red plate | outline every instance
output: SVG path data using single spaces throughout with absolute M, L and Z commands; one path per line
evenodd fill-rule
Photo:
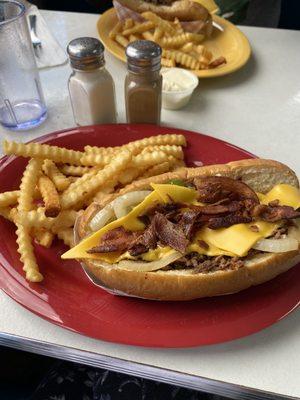
M 2 266 L 0 274 L 1 287 L 11 297 L 26 308 L 46 319 L 65 328 L 99 339 L 126 344 L 154 347 L 185 347 L 217 343 L 235 339 L 254 333 L 274 323 L 284 317 L 299 305 L 300 293 L 300 269 L 296 267 L 268 283 L 246 290 L 237 294 L 188 302 L 157 302 L 114 296 L 97 287 L 92 284 L 76 261 L 62 261 L 59 256 L 67 249 L 58 240 L 50 250 L 35 245 L 38 263 L 45 278 L 42 284 L 30 284 L 24 279 L 15 241 L 15 227 L 9 222 L 0 217 L 0 226 L 2 237 L 0 244 L 0 262 Z M 161 127 L 149 126 L 112 125 L 81 128 L 52 134 L 42 137 L 38 141 L 80 150 L 87 144 L 105 146 L 119 145 L 140 138 L 163 133 L 183 133 L 187 138 L 189 145 L 186 151 L 186 158 L 190 165 L 200 160 L 207 164 L 228 162 L 233 160 L 254 157 L 247 152 L 217 139 L 196 133 Z M 17 188 L 26 163 L 25 158 L 2 158 L 0 165 L 0 192 Z

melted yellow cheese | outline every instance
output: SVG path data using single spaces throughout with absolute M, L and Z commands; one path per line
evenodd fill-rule
M 144 229 L 144 225 L 137 217 L 142 214 L 155 203 L 167 203 L 171 200 L 180 203 L 190 203 L 195 204 L 197 192 L 193 189 L 175 185 L 167 184 L 152 184 L 154 191 L 150 194 L 126 216 L 112 222 L 82 241 L 82 242 L 61 256 L 65 259 L 70 258 L 86 258 L 102 260 L 109 263 L 114 263 L 126 258 L 135 259 L 127 253 L 122 254 L 118 253 L 106 253 L 88 254 L 86 251 L 98 244 L 100 239 L 104 233 L 121 226 L 129 230 L 135 231 Z M 206 227 L 199 230 L 193 242 L 188 247 L 188 252 L 197 252 L 209 256 L 227 255 L 230 256 L 245 256 L 248 252 L 259 239 L 270 236 L 279 225 L 262 221 L 256 221 L 249 224 L 238 224 L 230 227 L 213 230 Z M 257 193 L 261 202 L 266 204 L 273 200 L 279 199 L 281 205 L 288 205 L 296 208 L 300 207 L 300 190 L 284 183 L 276 186 L 266 194 Z M 169 247 L 159 247 L 146 253 L 141 258 L 145 261 L 152 261 L 157 260 L 169 254 L 173 250 Z M 208 250 L 199 245 L 198 240 L 204 240 L 209 246 Z M 252 225 L 256 225 L 260 231 L 255 232 L 249 227 Z
M 257 221 L 247 224 L 240 224 L 229 226 L 231 227 L 213 230 L 206 227 L 200 230 L 197 235 L 201 239 L 209 244 L 238 256 L 245 256 L 248 252 L 259 239 L 264 238 L 271 235 L 272 233 L 278 225 L 278 224 L 261 221 Z M 259 230 L 257 233 L 250 229 L 251 224 L 257 226 Z
M 162 201 L 166 203 L 170 202 L 170 198 L 173 202 L 178 203 L 190 203 L 196 200 L 197 195 L 197 191 L 194 189 L 176 185 L 170 184 L 151 184 L 151 185 L 156 193 L 160 196 Z
M 280 205 L 285 205 L 290 206 L 296 209 L 300 207 L 300 190 L 297 188 L 287 184 L 280 184 L 278 185 L 277 185 L 263 197 L 262 201 L 264 204 L 268 204 L 270 202 L 274 200 L 279 200 Z
M 156 202 L 161 202 L 160 198 L 154 190 L 138 205 L 128 214 L 125 216 L 108 224 L 82 241 L 76 246 L 72 248 L 61 256 L 63 259 L 76 258 L 83 258 L 98 259 L 100 258 L 109 263 L 110 255 L 102 253 L 99 258 L 99 254 L 90 254 L 86 251 L 98 245 L 101 237 L 107 232 L 114 229 L 122 226 L 126 229 L 134 231 L 143 230 L 145 226 L 137 217 L 143 213 L 148 208 Z M 116 255 L 112 254 L 112 264 L 115 260 Z M 119 258 L 120 254 L 117 255 Z

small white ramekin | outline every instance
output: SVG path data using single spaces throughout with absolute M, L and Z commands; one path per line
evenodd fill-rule
M 162 90 L 162 106 L 164 109 L 175 110 L 179 109 L 187 105 L 191 97 L 193 92 L 198 84 L 198 77 L 192 72 L 185 69 L 179 68 L 168 68 L 168 70 L 176 69 L 179 73 L 189 77 L 191 82 L 190 86 L 183 90 L 173 91 Z

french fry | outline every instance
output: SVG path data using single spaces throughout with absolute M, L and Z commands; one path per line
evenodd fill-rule
M 60 167 L 60 171 L 65 175 L 69 176 L 73 176 L 78 177 L 90 172 L 90 168 L 88 167 L 79 166 L 69 165 L 62 165 L 64 166 Z
M 39 175 L 40 175 L 43 161 L 38 159 L 31 159 L 28 163 L 24 172 L 23 175 L 20 186 L 20 190 L 18 198 L 18 210 L 23 211 L 30 211 L 33 207 L 33 197 L 34 189 L 36 185 Z
M 68 178 L 61 172 L 53 161 L 49 160 L 45 160 L 42 168 L 44 173 L 52 180 L 58 191 L 62 191 L 66 189 L 70 184 L 70 182 Z
M 135 41 L 140 39 L 140 37 L 135 34 L 130 34 L 128 39 L 129 41 L 129 43 L 131 43 Z
M 158 42 L 161 37 L 162 37 L 164 33 L 163 30 L 158 27 L 156 27 L 154 31 L 153 38 L 154 41 L 157 42 Z
M 184 33 L 184 31 L 180 22 L 178 18 L 176 17 L 174 20 L 173 25 L 176 30 L 178 33 L 179 34 Z
M 124 29 L 128 29 L 133 27 L 134 26 L 134 22 L 132 18 L 127 18 L 125 21 L 124 25 Z
M 43 175 L 39 178 L 38 183 L 38 187 L 41 193 L 45 206 L 45 213 L 46 217 L 56 217 L 59 213 L 61 209 L 59 196 L 55 186 L 53 182 L 47 177 L 47 176 Z
M 4 207 L 0 208 L 0 216 L 1 216 L 10 221 L 13 222 L 13 219 L 11 215 L 11 208 L 9 207 Z
M 16 233 L 17 237 L 18 251 L 20 255 L 20 259 L 23 264 L 23 269 L 26 273 L 26 279 L 31 282 L 41 282 L 43 279 L 43 275 L 39 272 L 39 268 L 34 255 L 33 246 L 31 240 L 30 234 L 29 233 L 29 229 L 25 227 L 21 224 L 17 223 L 17 228 Z
M 36 242 L 40 245 L 47 248 L 51 247 L 54 237 L 54 234 L 50 231 L 40 228 L 42 229 L 35 229 L 34 232 L 34 237 Z
M 27 143 L 27 144 L 4 140 L 3 145 L 3 149 L 5 154 L 9 155 L 13 154 L 19 156 L 36 158 L 44 160 L 47 159 L 57 162 L 67 163 L 77 165 L 81 165 L 80 160 L 84 153 L 78 151 L 66 149 L 62 147 L 55 146 L 51 146 L 46 144 L 34 143 Z
M 153 35 L 150 31 L 146 31 L 142 33 L 142 35 L 143 39 L 151 41 L 155 40 L 153 39 Z
M 106 166 L 90 179 L 86 181 L 80 185 L 77 185 L 72 192 L 67 193 L 63 193 L 61 197 L 61 203 L 63 210 L 71 207 L 77 203 L 87 198 L 97 191 L 101 186 L 105 184 L 114 178 L 118 173 L 124 169 L 131 159 L 131 153 L 125 150 L 121 152 L 112 160 L 110 164 Z
M 165 58 L 173 60 L 177 63 L 182 65 L 188 68 L 193 70 L 197 70 L 200 69 L 200 64 L 198 60 L 194 57 L 190 55 L 180 51 L 176 50 L 169 50 L 163 49 L 162 52 L 162 56 Z
M 193 42 L 198 43 L 204 39 L 203 35 L 186 32 L 187 33 L 182 33 L 182 34 L 169 37 L 163 37 L 159 40 L 159 44 L 164 48 L 178 48 L 190 42 Z
M 169 162 L 167 161 L 156 165 L 155 165 L 144 172 L 143 175 L 142 175 L 138 178 L 141 179 L 158 175 L 162 174 L 169 171 Z
M 131 165 L 134 167 L 139 168 L 143 168 L 145 169 L 157 164 L 159 164 L 168 160 L 168 156 L 165 152 L 161 151 L 154 151 L 152 152 L 148 152 L 141 154 L 136 155 L 138 156 L 133 157 Z
M 120 34 L 117 34 L 114 39 L 115 41 L 125 48 L 128 46 L 129 42 L 127 38 Z
M 88 181 L 99 172 L 100 169 L 96 167 L 92 168 L 91 168 L 90 172 L 87 173 L 80 177 L 74 177 L 72 178 L 76 180 L 75 181 L 71 183 L 71 184 L 67 190 L 62 193 L 65 195 L 68 193 L 70 193 L 73 191 L 79 186 L 80 186 L 86 182 Z
M 27 228 L 41 228 L 54 231 L 58 229 L 69 227 L 74 225 L 78 212 L 74 210 L 65 210 L 61 212 L 57 218 L 46 217 L 43 208 L 39 208 L 39 209 L 26 212 L 22 211 L 15 212 L 11 211 L 11 215 L 16 224 L 21 224 Z
M 14 205 L 18 202 L 19 190 L 14 190 L 16 191 L 9 191 L 1 193 L 0 194 L 0 208 L 1 208 Z
M 225 63 L 226 63 L 226 61 L 225 57 L 220 57 L 216 59 L 209 64 L 209 68 L 215 68 Z
M 116 25 L 114 27 L 109 33 L 109 37 L 110 39 L 114 39 L 117 34 L 121 32 L 122 28 L 122 24 L 119 20 Z
M 169 67 L 167 68 L 175 67 L 176 65 L 175 61 L 170 59 L 162 58 L 161 59 L 161 65 L 164 67 Z
M 178 159 L 183 159 L 184 157 L 183 151 L 181 147 L 182 146 L 170 145 L 156 145 L 154 146 L 150 146 L 145 148 L 141 153 L 142 154 L 143 154 L 156 151 L 161 151 L 167 154 L 167 155 L 171 155 Z
M 137 168 L 133 167 L 130 167 L 128 168 L 122 172 L 118 178 L 118 181 L 123 185 L 125 185 L 131 182 L 139 176 L 140 172 L 141 171 Z
M 112 159 L 111 155 L 107 155 L 102 153 L 88 153 L 84 155 L 83 155 L 81 159 L 81 161 L 82 165 L 89 166 L 96 166 L 100 167 L 106 165 L 104 164 L 108 164 L 111 160 Z
M 116 153 L 119 149 L 120 151 L 121 146 L 111 147 L 100 147 L 87 145 L 84 147 L 85 153 L 91 154 L 89 153 L 93 153 L 105 155 L 111 154 L 109 155 Z
M 188 42 L 184 44 L 180 49 L 182 52 L 191 53 L 195 50 L 195 46 L 193 42 Z
M 85 152 L 88 153 L 87 155 L 92 153 L 104 155 L 110 155 L 114 154 L 122 149 L 127 149 L 135 155 L 141 152 L 144 148 L 148 146 L 159 145 L 169 145 L 186 146 L 186 140 L 183 135 L 171 134 L 166 134 L 162 135 L 153 136 L 139 140 L 134 141 L 129 143 L 122 146 L 114 147 L 107 147 L 85 146 Z M 100 158 L 96 161 L 103 164 L 104 162 Z M 85 161 L 85 157 L 81 159 Z
M 146 21 L 146 22 L 136 24 L 134 27 L 127 29 L 123 30 L 122 34 L 124 35 L 122 36 L 128 36 L 132 34 L 142 33 L 146 31 L 148 31 L 154 28 L 154 23 L 150 21 Z
M 73 229 L 69 228 L 66 229 L 58 230 L 56 233 L 59 239 L 61 239 L 64 243 L 66 245 L 69 247 L 72 247 L 74 244 L 74 237 Z
M 160 28 L 161 30 L 166 32 L 172 35 L 176 34 L 176 30 L 175 29 L 171 24 L 170 22 L 163 19 L 154 13 L 150 11 L 146 11 L 141 14 L 143 18 L 153 23 L 153 25 Z M 146 30 L 149 30 L 153 28 L 153 26 L 150 28 Z

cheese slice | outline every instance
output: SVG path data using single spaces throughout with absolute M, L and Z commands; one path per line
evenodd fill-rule
M 161 198 L 157 194 L 154 190 L 138 205 L 128 214 L 125 216 L 108 224 L 82 241 L 76 246 L 72 248 L 61 256 L 64 259 L 80 258 L 99 259 L 99 255 L 95 254 L 90 254 L 86 251 L 98 245 L 101 237 L 107 232 L 114 229 L 122 226 L 126 229 L 134 231 L 143 230 L 145 226 L 137 217 L 142 214 L 145 210 L 151 206 L 156 202 L 161 202 Z M 109 257 L 112 256 L 111 259 L 114 260 L 118 258 L 121 254 L 110 254 L 112 255 L 101 253 L 102 259 L 108 262 Z M 114 261 L 110 261 L 113 263 Z
M 231 227 L 213 230 L 206 227 L 200 230 L 197 235 L 199 239 L 203 240 L 207 243 L 226 251 L 241 257 L 247 255 L 248 252 L 259 239 L 270 236 L 279 224 L 265 222 L 263 221 L 257 221 L 247 224 L 240 224 L 229 226 Z M 257 226 L 259 230 L 257 233 L 250 229 L 251 225 Z
M 173 202 L 178 203 L 190 203 L 196 200 L 197 195 L 197 191 L 194 189 L 182 186 L 170 184 L 151 184 L 151 185 L 156 193 L 160 196 L 162 201 L 166 203 L 170 202 L 170 197 Z
M 272 201 L 275 200 L 279 200 L 280 205 L 284 205 L 294 207 L 292 208 L 296 209 L 300 207 L 300 190 L 297 188 L 287 184 L 279 184 L 274 187 L 265 195 L 264 196 L 261 201 L 265 204 L 267 204 Z
M 102 235 L 110 230 L 122 226 L 126 229 L 134 231 L 143 230 L 145 226 L 137 217 L 145 212 L 145 210 L 155 203 L 167 203 L 171 200 L 180 203 L 195 203 L 197 194 L 196 190 L 186 187 L 168 184 L 152 184 L 154 191 L 149 195 L 127 215 L 107 225 L 84 240 L 79 244 L 61 256 L 63 259 L 72 258 L 86 258 L 98 260 L 100 259 L 109 263 L 113 263 L 117 262 L 125 257 L 133 259 L 129 254 L 112 253 L 90 254 L 85 251 L 97 245 Z M 238 224 L 230 227 L 213 230 L 206 227 L 198 231 L 197 235 L 193 243 L 188 246 L 188 253 L 193 251 L 210 256 L 224 255 L 233 256 L 245 256 L 255 243 L 260 239 L 270 236 L 273 232 L 280 224 L 261 221 L 256 221 L 249 224 Z M 266 194 L 258 193 L 259 198 L 262 203 L 267 204 L 271 201 L 278 199 L 282 205 L 287 205 L 296 208 L 300 207 L 300 190 L 289 185 L 281 184 L 276 186 Z M 167 247 L 151 250 L 142 257 L 145 261 L 153 261 L 165 256 L 171 249 Z M 199 245 L 199 240 L 203 240 L 209 245 L 209 249 L 205 249 Z M 257 232 L 251 230 L 250 225 L 256 225 L 260 231 Z

